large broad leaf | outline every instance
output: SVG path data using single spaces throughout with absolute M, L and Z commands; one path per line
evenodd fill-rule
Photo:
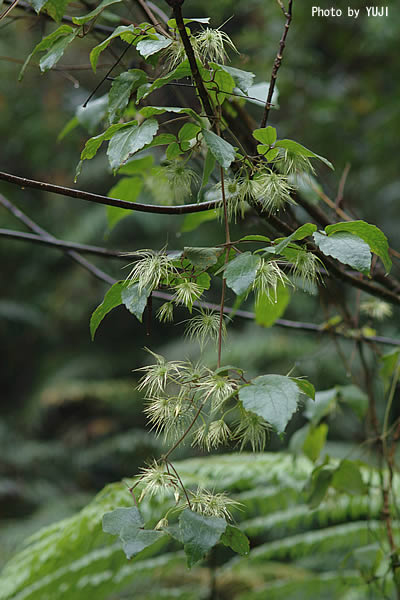
M 150 56 L 169 46 L 173 43 L 173 40 L 164 36 L 160 34 L 153 34 L 151 37 L 140 41 L 136 46 L 139 53 L 146 59 Z
M 272 248 L 276 254 L 280 254 L 291 242 L 301 240 L 313 234 L 317 230 L 317 226 L 315 224 L 307 223 L 299 227 L 296 231 L 295 231 L 287 237 L 281 240 L 277 245 Z M 273 250 L 269 248 L 269 251 Z
M 138 126 L 135 121 L 128 127 L 125 127 L 116 133 L 111 139 L 108 148 L 107 153 L 111 167 L 114 171 L 127 161 L 133 154 L 142 149 L 145 145 L 150 143 L 153 139 L 158 129 L 158 124 L 156 120 L 152 119 L 148 119 Z
M 44 10 L 48 13 L 50 17 L 58 23 L 61 21 L 65 13 L 66 8 L 70 0 L 48 0 L 44 6 Z
M 303 146 L 297 142 L 287 139 L 277 141 L 275 145 L 293 154 L 305 157 L 316 158 L 320 160 L 330 168 L 334 171 L 334 168 L 331 162 L 325 158 L 317 154 Z
M 206 143 L 211 153 L 220 165 L 224 168 L 228 168 L 235 159 L 235 148 L 229 143 L 224 140 L 219 136 L 207 130 L 203 130 L 203 136 Z
M 192 109 L 187 107 L 157 106 L 146 106 L 140 109 L 140 113 L 146 118 L 156 115 L 160 115 L 169 112 L 179 114 L 185 114 L 189 115 L 200 122 L 201 122 L 201 117 Z
M 238 295 L 245 293 L 254 281 L 260 262 L 260 258 L 250 252 L 246 252 L 241 254 L 231 261 L 229 262 L 224 271 L 224 275 L 227 285 Z
M 47 0 L 30 0 L 29 4 L 33 7 L 37 14 L 38 14 L 43 7 L 46 4 Z M 1 9 L 1 4 L 3 3 L 0 3 L 0 7 Z
M 227 72 L 233 79 L 236 85 L 242 92 L 247 93 L 249 88 L 252 86 L 255 75 L 254 73 L 231 67 L 226 66 L 221 64 L 215 63 L 220 69 Z
M 187 557 L 187 563 L 189 568 L 202 559 L 210 549 L 216 545 L 225 531 L 227 526 L 225 519 L 216 517 L 206 517 L 185 508 L 179 519 L 180 538 L 184 545 L 184 549 Z
M 134 314 L 139 321 L 142 322 L 142 316 L 147 303 L 147 300 L 150 294 L 151 290 L 145 288 L 139 289 L 139 283 L 135 283 L 137 284 L 129 285 L 122 288 L 121 295 L 122 302 L 131 313 Z
M 359 221 L 342 222 L 327 226 L 325 230 L 328 235 L 341 231 L 349 232 L 356 235 L 365 241 L 369 246 L 371 251 L 379 256 L 383 262 L 387 272 L 390 271 L 392 264 L 389 254 L 389 248 L 388 241 L 384 233 L 379 228 L 364 221 L 358 220 Z
M 369 245 L 356 235 L 345 232 L 339 232 L 329 236 L 316 232 L 313 235 L 315 243 L 326 256 L 330 256 L 338 260 L 344 264 L 348 265 L 364 274 L 369 275 L 371 264 L 371 254 Z
M 93 313 L 90 320 L 90 329 L 92 340 L 93 340 L 97 329 L 101 322 L 108 313 L 114 308 L 122 304 L 122 295 L 121 297 L 122 290 L 125 284 L 121 281 L 114 284 L 107 292 L 102 303 L 99 305 Z
M 122 112 L 128 104 L 132 92 L 145 82 L 147 78 L 146 74 L 141 69 L 132 69 L 122 73 L 113 80 L 108 97 L 108 111 L 110 123 L 114 122 L 120 118 Z
M 93 48 L 90 54 L 90 60 L 92 67 L 93 71 L 96 72 L 97 65 L 100 54 L 106 49 L 113 39 L 119 37 L 123 40 L 129 44 L 131 44 L 135 41 L 141 39 L 141 31 L 140 27 L 135 28 L 134 24 L 127 26 L 121 26 L 117 27 L 111 35 L 102 42 Z
M 123 178 L 109 191 L 108 196 L 112 198 L 128 201 L 133 203 L 137 200 L 143 185 L 143 181 L 138 177 L 126 177 L 128 178 Z M 110 231 L 121 219 L 132 214 L 133 210 L 128 210 L 114 206 L 107 206 L 107 213 L 108 227 Z
M 224 545 L 229 547 L 235 552 L 243 556 L 248 554 L 250 550 L 249 540 L 245 534 L 237 527 L 228 524 L 225 531 L 221 537 L 221 541 Z
M 223 248 L 201 247 L 184 247 L 184 257 L 186 258 L 195 266 L 205 270 L 209 267 L 216 264 L 220 255 L 223 251 Z
M 82 166 L 84 160 L 92 159 L 96 154 L 103 142 L 110 139 L 116 132 L 123 128 L 132 126 L 133 123 L 137 124 L 137 120 L 129 123 L 117 123 L 109 127 L 106 131 L 99 135 L 91 138 L 87 141 L 81 153 L 80 159 L 81 159 L 77 166 L 76 171 L 75 177 L 74 181 L 76 181 L 81 172 Z
M 59 28 L 44 38 L 42 40 L 27 57 L 19 74 L 19 81 L 22 79 L 26 68 L 33 56 L 34 56 L 39 52 L 43 52 L 47 51 L 45 55 L 41 59 L 39 64 L 42 72 L 49 70 L 58 62 L 63 55 L 66 48 L 75 38 L 79 32 L 78 28 L 74 29 L 67 25 L 61 25 Z
M 269 127 L 253 130 L 253 137 L 267 146 L 271 146 L 275 143 L 277 139 L 277 135 L 276 128 L 271 126 L 267 126 Z
M 334 473 L 332 481 L 332 486 L 339 490 L 339 491 L 353 495 L 361 495 L 367 493 L 367 486 L 364 482 L 358 465 L 353 461 L 344 459 L 337 468 Z
M 175 80 L 182 79 L 180 78 L 191 76 L 191 71 L 190 66 L 188 60 L 185 60 L 177 67 L 167 75 L 159 78 L 155 80 L 152 84 L 147 87 L 145 86 L 141 86 L 138 91 L 137 103 L 143 98 L 144 98 L 154 91 Z
M 92 19 L 96 17 L 107 7 L 113 4 L 121 2 L 123 0 L 102 0 L 98 6 L 92 11 L 85 15 L 76 17 L 72 17 L 73 23 L 80 25 L 84 24 Z
M 248 385 L 241 387 L 239 391 L 239 398 L 245 409 L 255 413 L 260 416 L 274 427 L 278 433 L 283 433 L 287 425 L 293 414 L 297 409 L 300 396 L 298 385 L 288 377 L 279 375 L 263 375 L 255 379 Z
M 276 290 L 276 294 L 272 297 L 266 293 L 258 294 L 254 308 L 256 320 L 257 323 L 265 327 L 271 327 L 276 321 L 279 318 L 283 315 L 290 300 L 290 294 L 288 289 L 284 284 L 279 283 Z
M 129 508 L 118 508 L 111 512 L 104 514 L 103 519 L 103 531 L 112 535 L 118 535 L 123 543 L 123 549 L 128 559 L 132 558 L 167 534 L 163 532 L 143 529 L 144 521 L 137 507 Z

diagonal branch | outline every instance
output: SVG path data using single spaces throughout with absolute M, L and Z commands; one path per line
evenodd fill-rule
M 40 181 L 32 180 L 0 171 L 0 179 L 19 186 L 30 188 L 39 189 L 43 191 L 80 199 L 99 204 L 118 207 L 123 209 L 141 212 L 160 214 L 176 215 L 194 213 L 217 208 L 219 205 L 219 201 L 213 201 L 175 206 L 151 205 L 120 200 L 97 194 L 56 185 Z
M 62 250 L 72 250 L 78 252 L 86 253 L 108 258 L 114 258 L 126 261 L 126 255 L 119 251 L 115 250 L 111 250 L 101 247 L 60 240 L 56 238 L 50 238 L 47 236 L 31 234 L 19 231 L 0 228 L 0 236 L 22 241 L 58 248 Z M 129 254 L 130 258 L 135 255 Z

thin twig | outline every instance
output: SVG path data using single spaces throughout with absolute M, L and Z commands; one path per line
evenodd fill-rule
M 288 33 L 292 18 L 292 10 L 293 0 L 289 0 L 288 5 L 288 9 L 285 13 L 282 3 L 280 1 L 279 3 L 285 15 L 286 19 L 282 36 L 277 54 L 275 59 L 271 76 L 267 99 L 265 105 L 264 113 L 261 121 L 260 128 L 264 128 L 266 126 L 270 109 L 272 105 L 272 100 L 276 82 L 278 71 L 280 67 Z

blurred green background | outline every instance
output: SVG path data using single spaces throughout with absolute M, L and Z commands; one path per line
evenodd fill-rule
M 1 380 L 0 437 L 0 565 L 23 539 L 41 526 L 75 512 L 108 482 L 135 474 L 147 457 L 161 453 L 163 443 L 144 427 L 143 399 L 135 389 L 136 375 L 132 371 L 146 362 L 145 345 L 171 358 L 199 358 L 198 345 L 183 338 L 184 310 L 174 325 L 152 324 L 151 335 L 122 307 L 108 315 L 92 343 L 89 333 L 89 318 L 108 288 L 58 250 L 0 238 L 1 276 L 0 305 Z M 271 112 L 270 123 L 278 128 L 279 137 L 294 139 L 334 162 L 335 173 L 321 167 L 318 178 L 326 194 L 334 199 L 346 164 L 351 167 L 346 182 L 344 208 L 353 216 L 376 224 L 387 233 L 391 246 L 399 249 L 400 183 L 398 144 L 400 132 L 400 60 L 399 45 L 400 13 L 394 1 L 388 3 L 391 18 L 311 18 L 311 0 L 297 2 L 278 81 L 280 109 Z M 0 24 L 0 170 L 71 187 L 79 154 L 89 134 L 81 125 L 58 142 L 59 133 L 98 82 L 104 69 L 95 75 L 89 70 L 54 70 L 42 76 L 33 60 L 21 84 L 17 81 L 20 64 L 53 24 L 17 9 Z M 105 207 L 0 182 L 0 192 L 44 228 L 61 239 L 131 251 L 141 248 L 180 248 L 186 245 L 210 245 L 222 242 L 222 226 L 216 222 L 207 223 L 190 232 L 181 232 L 185 217 L 167 217 L 134 213 L 108 232 Z M 354 381 L 339 359 L 333 338 L 278 328 L 264 329 L 236 318 L 232 324 L 223 361 L 246 368 L 251 375 L 267 372 L 305 374 L 319 391 Z M 257 83 L 269 80 L 283 25 L 282 15 L 275 1 L 188 0 L 184 7 L 186 16 L 210 16 L 213 27 L 222 25 L 241 53 L 231 53 L 231 65 L 255 72 Z M 285 318 L 319 323 L 336 314 L 328 299 L 323 306 L 318 295 L 294 292 Z M 115 183 L 102 152 L 85 166 L 77 185 L 81 189 L 106 194 Z M 352 441 L 363 439 L 362 426 L 339 414 L 330 433 L 330 453 L 340 456 Z M 58 65 L 89 65 L 88 50 L 104 37 L 77 39 Z M 116 279 L 125 275 L 121 261 L 95 258 L 89 259 Z M 390 320 L 375 324 L 380 335 L 400 337 L 398 309 Z M 236 231 L 265 234 L 269 230 L 251 215 Z M 339 343 L 357 378 L 359 367 L 352 342 Z M 15 218 L 0 206 L 0 226 L 25 230 Z M 285 440 L 271 438 L 271 449 L 284 448 L 292 432 L 304 421 L 297 414 Z M 356 299 L 354 293 L 339 286 L 326 292 L 344 298 L 352 308 Z M 133 21 L 144 20 L 133 3 L 127 7 Z M 251 106 L 252 117 L 259 123 L 263 109 Z M 109 66 L 115 59 L 111 53 L 104 53 L 102 63 Z M 205 359 L 213 365 L 216 353 L 209 347 Z M 192 448 L 181 449 L 179 457 L 194 455 Z M 126 60 L 130 65 L 138 64 L 133 50 Z M 378 367 L 367 353 L 372 375 Z M 109 83 L 104 83 L 97 96 L 106 93 Z M 300 208 L 296 209 L 299 219 L 308 219 Z M 146 190 L 139 200 L 152 201 Z M 163 99 L 164 104 L 173 104 L 172 97 Z M 380 383 L 376 384 L 378 396 L 382 398 Z M 392 273 L 399 275 L 398 262 Z

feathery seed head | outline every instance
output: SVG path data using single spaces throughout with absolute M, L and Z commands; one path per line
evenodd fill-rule
M 206 516 L 224 518 L 232 520 L 231 510 L 235 508 L 239 508 L 242 504 L 231 499 L 224 493 L 214 493 L 204 488 L 199 487 L 195 493 L 191 491 L 191 499 L 190 499 L 192 510 Z
M 241 409 L 240 419 L 234 432 L 234 439 L 237 439 L 240 444 L 240 451 L 248 444 L 250 444 L 254 452 L 263 451 L 265 447 L 267 435 L 271 428 L 269 424 L 261 417 L 252 412 Z
M 262 206 L 264 211 L 270 213 L 274 213 L 284 207 L 286 203 L 290 203 L 294 204 L 291 194 L 294 188 L 290 184 L 286 175 L 278 174 L 271 171 L 267 171 L 258 174 L 254 179 L 253 195 L 255 196 Z
M 206 343 L 211 340 L 217 342 L 219 334 L 220 320 L 220 315 L 216 312 L 206 309 L 200 309 L 197 315 L 189 320 L 186 328 L 185 335 L 192 339 L 197 339 L 202 349 Z M 222 322 L 222 334 L 225 339 L 226 337 L 226 325 L 224 319 Z
M 392 315 L 392 307 L 386 302 L 375 298 L 362 302 L 360 306 L 362 312 L 366 313 L 369 316 L 378 320 L 382 320 Z
M 144 288 L 152 290 L 158 287 L 162 280 L 168 281 L 171 277 L 177 273 L 177 269 L 174 266 L 172 261 L 165 252 L 155 253 L 150 250 L 142 250 L 134 253 L 143 257 L 132 264 L 132 268 L 126 279 L 132 284 L 139 283 L 139 291 L 142 291 Z
M 276 302 L 277 296 L 277 289 L 278 283 L 282 283 L 284 285 L 292 285 L 288 278 L 275 261 L 262 258 L 261 259 L 252 287 L 256 292 L 257 296 L 265 294 L 270 300 L 274 299 Z
M 211 61 L 211 62 L 224 63 L 227 56 L 225 46 L 237 52 L 237 50 L 229 36 L 224 32 L 219 29 L 206 28 L 195 36 L 197 49 L 201 60 L 204 62 Z
M 173 299 L 176 303 L 185 305 L 191 313 L 194 301 L 200 298 L 204 290 L 203 288 L 194 282 L 189 280 L 185 280 L 180 283 L 174 286 L 175 292 Z

